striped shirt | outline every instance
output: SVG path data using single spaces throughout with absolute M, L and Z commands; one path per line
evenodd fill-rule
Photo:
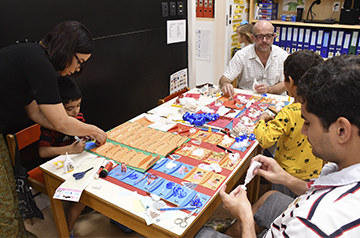
M 271 224 L 270 228 L 264 237 L 351 237 L 359 237 L 360 229 L 360 164 L 356 164 L 338 171 L 336 164 L 326 164 L 323 169 L 319 178 L 313 181 L 308 184 L 309 190 L 303 195 L 299 197 Z
M 75 140 L 74 136 L 71 136 L 63 134 L 63 133 L 47 129 L 48 128 L 41 127 L 41 133 L 38 145 L 38 147 L 48 147 L 52 146 L 56 147 L 69 145 L 73 143 Z M 78 113 L 77 117 L 75 118 L 80 121 L 85 122 L 85 120 L 82 113 Z
M 283 69 L 283 64 L 288 55 L 288 53 L 279 47 L 274 45 L 272 45 L 271 51 L 269 56 L 265 67 L 261 62 L 255 51 L 255 46 L 256 45 L 252 44 L 236 52 L 235 56 L 232 58 L 223 75 L 232 81 L 238 77 L 237 81 L 238 88 L 246 90 L 253 90 L 253 84 L 255 80 L 260 84 L 263 83 L 267 84 L 268 86 L 272 86 L 284 80 Z

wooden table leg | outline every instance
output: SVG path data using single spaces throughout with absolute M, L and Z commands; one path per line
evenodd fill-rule
M 46 173 L 44 173 L 44 177 L 46 184 L 50 202 L 55 222 L 59 236 L 60 237 L 69 237 L 69 232 L 67 224 L 63 207 L 62 202 L 61 200 L 57 199 L 53 199 L 53 196 L 58 186 L 60 185 L 59 182 L 52 178 Z
M 258 200 L 260 184 L 260 176 L 255 176 L 247 187 L 248 187 L 247 193 L 248 195 L 249 201 L 253 204 Z

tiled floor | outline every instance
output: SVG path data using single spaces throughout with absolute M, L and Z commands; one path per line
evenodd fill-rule
M 138 237 L 145 237 L 135 232 L 129 233 L 125 233 L 117 226 L 111 223 L 109 218 L 95 211 L 88 214 L 81 215 L 78 219 L 75 225 L 75 237 Z M 34 218 L 34 224 L 32 225 L 25 223 L 27 230 L 28 230 L 36 235 L 40 238 L 47 237 L 58 237 L 58 235 L 52 212 L 50 204 L 42 210 L 44 216 L 44 220 Z M 218 217 L 225 218 L 232 217 L 232 215 L 222 208 L 222 204 L 217 208 L 210 219 L 214 217 Z M 67 204 L 63 203 L 66 210 L 67 208 Z

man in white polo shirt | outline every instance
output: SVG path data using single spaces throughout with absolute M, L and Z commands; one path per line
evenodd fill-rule
M 305 122 L 302 129 L 302 134 L 307 135 L 312 148 L 313 154 L 327 162 L 318 178 L 308 183 L 292 176 L 286 172 L 271 158 L 259 156 L 252 159 L 262 163 L 261 169 L 254 170 L 254 174 L 261 175 L 269 181 L 287 186 L 300 197 L 293 200 L 285 194 L 274 191 L 267 192 L 252 206 L 247 198 L 245 190 L 239 186 L 227 195 L 225 187 L 221 188 L 220 194 L 225 208 L 238 219 L 226 232 L 227 235 L 239 237 L 254 237 L 265 229 L 269 229 L 264 237 L 358 237 L 360 233 L 360 112 L 360 56 L 345 55 L 331 58 L 320 65 L 309 70 L 300 81 L 297 90 L 297 95 L 301 97 L 301 112 Z M 214 235 L 215 231 L 204 228 L 199 232 L 197 237 L 229 237 L 224 234 L 218 233 Z
M 280 94 L 285 92 L 283 69 L 283 64 L 288 55 L 288 53 L 279 47 L 273 44 L 274 36 L 275 38 L 274 27 L 269 21 L 261 20 L 254 25 L 252 39 L 254 40 L 254 44 L 248 46 L 237 52 L 230 62 L 219 81 L 219 85 L 223 93 L 233 96 L 234 94 L 234 89 L 232 83 L 233 80 L 237 79 L 237 87 L 246 90 L 255 90 L 259 93 L 265 93 Z

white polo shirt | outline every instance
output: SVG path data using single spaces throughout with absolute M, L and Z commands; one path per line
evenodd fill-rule
M 238 77 L 238 82 L 237 84 L 239 88 L 247 90 L 253 90 L 253 85 L 255 78 L 258 83 L 264 83 L 269 86 L 273 86 L 279 82 L 284 80 L 283 69 L 283 64 L 285 60 L 288 56 L 288 53 L 276 45 L 272 45 L 271 51 L 265 67 L 260 60 L 255 51 L 255 45 L 251 44 L 241 50 L 237 51 L 236 53 L 229 63 L 223 75 L 228 78 L 232 81 Z
M 315 237 L 360 237 L 360 163 L 347 168 L 337 171 L 337 166 L 334 164 L 327 164 L 324 167 L 319 178 L 316 179 L 313 183 L 309 183 L 310 187 L 306 194 L 299 197 L 271 224 L 270 228 L 264 237 L 308 237 L 306 238 Z

